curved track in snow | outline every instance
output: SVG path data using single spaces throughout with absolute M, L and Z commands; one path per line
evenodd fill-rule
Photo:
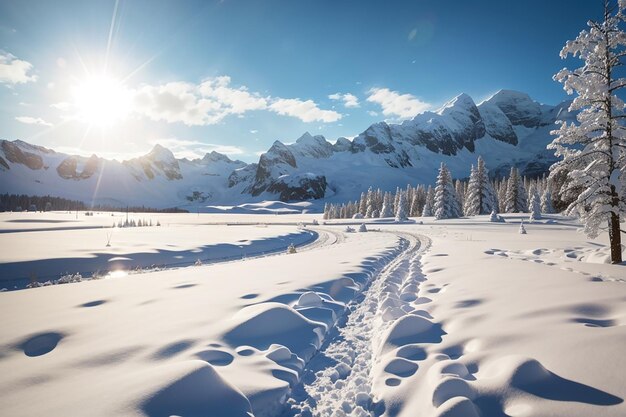
M 294 387 L 291 397 L 287 402 L 283 417 L 342 416 L 376 416 L 382 412 L 381 405 L 372 401 L 372 368 L 376 361 L 376 351 L 378 339 L 391 324 L 391 320 L 384 320 L 386 316 L 393 315 L 393 307 L 385 303 L 390 286 L 400 289 L 398 282 L 408 286 L 415 282 L 423 279 L 419 265 L 421 254 L 429 247 L 429 240 L 423 236 L 401 232 L 392 232 L 401 239 L 400 243 L 403 248 L 399 255 L 388 264 L 371 282 L 368 288 L 348 306 L 349 311 L 331 332 L 317 355 L 308 363 L 300 383 Z

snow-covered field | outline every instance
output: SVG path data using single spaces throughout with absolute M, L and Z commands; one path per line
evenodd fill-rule
M 106 214 L 76 220 L 75 214 L 3 214 L 0 220 L 0 277 L 6 281 L 18 279 L 16 265 L 71 271 L 95 271 L 94 259 L 126 258 L 166 265 L 165 269 L 75 283 L 0 293 L 0 409 L 3 415 L 178 416 L 479 416 L 626 416 L 626 273 L 625 266 L 606 264 L 606 237 L 587 240 L 576 222 L 560 216 L 525 225 L 528 234 L 518 234 L 520 216 L 504 215 L 505 223 L 489 223 L 488 216 L 440 221 L 421 217 L 408 224 L 370 223 L 368 233 L 345 233 L 346 222 L 334 221 L 301 229 L 297 223 L 321 220 L 319 215 L 176 214 L 140 215 L 162 226 L 121 229 L 109 227 L 120 218 Z M 286 254 L 290 242 L 298 246 L 296 253 Z M 204 265 L 192 265 L 202 257 Z

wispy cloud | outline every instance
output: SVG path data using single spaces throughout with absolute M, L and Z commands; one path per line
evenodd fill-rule
M 381 105 L 382 113 L 386 116 L 396 116 L 402 119 L 407 119 L 412 117 L 431 108 L 431 104 L 424 102 L 410 94 L 402 94 L 396 91 L 393 91 L 387 88 L 373 88 L 368 91 L 367 101 Z
M 332 110 L 321 110 L 313 100 L 308 100 L 304 101 L 299 99 L 277 99 L 270 105 L 269 109 L 281 115 L 296 117 L 305 122 L 313 122 L 317 121 L 327 123 L 334 122 L 342 118 L 341 114 Z
M 172 82 L 156 86 L 146 85 L 133 92 L 134 100 L 133 110 L 155 121 L 165 121 L 169 123 L 183 123 L 189 126 L 199 126 L 217 124 L 230 115 L 242 116 L 249 111 L 267 110 L 282 115 L 296 117 L 305 122 L 319 121 L 324 122 L 331 122 L 341 119 L 341 114 L 331 110 L 322 110 L 311 100 L 275 98 L 250 91 L 246 86 L 236 87 L 231 86 L 231 79 L 226 75 L 205 80 L 199 84 L 183 82 Z
M 21 123 L 27 124 L 38 125 L 49 126 L 49 127 L 54 125 L 40 118 L 38 118 L 27 116 L 19 116 L 14 119 Z
M 0 50 L 0 83 L 3 83 L 11 85 L 37 81 L 37 75 L 31 74 L 31 70 L 33 69 L 33 65 L 27 61 L 21 60 L 7 52 Z
M 348 108 L 355 108 L 360 106 L 358 99 L 354 94 L 348 93 L 343 94 L 341 93 L 335 93 L 328 96 L 329 99 L 337 101 L 342 101 L 344 106 Z

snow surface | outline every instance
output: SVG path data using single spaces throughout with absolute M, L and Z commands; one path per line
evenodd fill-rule
M 146 268 L 180 267 L 192 265 L 197 262 L 208 263 L 256 256 L 282 250 L 291 243 L 299 247 L 317 238 L 315 231 L 299 230 L 296 226 L 278 225 L 268 226 L 232 224 L 208 224 L 208 216 L 135 214 L 129 216 L 130 220 L 149 219 L 155 224 L 158 220 L 162 226 L 111 228 L 112 224 L 125 219 L 126 215 L 105 213 L 76 219 L 74 214 L 58 213 L 35 214 L 31 213 L 0 213 L 0 224 L 6 224 L 10 227 L 0 234 L 0 244 L 4 249 L 0 254 L 0 287 L 22 287 L 33 279 L 43 282 L 59 278 L 62 274 L 77 273 L 89 278 L 95 273 L 102 276 L 113 271 L 127 271 Z
M 86 282 L 0 293 L 0 303 L 5 320 L 0 321 L 0 407 L 5 415 L 244 416 L 548 416 L 625 416 L 626 360 L 622 352 L 626 337 L 626 292 L 624 266 L 594 262 L 594 254 L 606 249 L 606 237 L 588 241 L 575 221 L 556 215 L 525 225 L 527 235 L 518 234 L 519 223 L 527 216 L 504 215 L 505 223 L 489 222 L 489 215 L 437 221 L 430 217 L 403 224 L 376 223 L 361 219 L 329 222 L 314 229 L 318 240 L 294 254 L 286 254 L 287 242 L 272 256 L 208 265 L 187 267 Z M 270 225 L 266 227 L 216 226 L 221 242 L 258 232 L 257 238 L 279 239 L 290 226 Z M 286 222 L 319 219 L 319 215 L 221 215 L 208 215 L 202 220 Z M 185 241 L 185 224 L 201 229 L 193 215 L 169 215 L 168 239 Z M 366 223 L 370 233 L 343 233 L 345 226 Z M 66 234 L 74 230 L 4 233 L 8 235 Z M 209 233 L 186 243 L 190 247 L 213 241 Z M 14 253 L 29 252 L 29 238 L 15 244 Z M 33 214 L 32 221 L 48 214 Z

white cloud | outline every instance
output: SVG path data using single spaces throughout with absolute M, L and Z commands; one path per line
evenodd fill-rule
M 27 116 L 19 116 L 14 119 L 21 123 L 48 126 L 53 126 L 53 124 L 46 121 L 40 118 L 38 118 Z
M 54 103 L 49 106 L 52 108 L 54 108 L 58 110 L 65 111 L 69 110 L 70 109 L 72 105 L 70 103 L 66 102 L 57 102 L 59 103 Z
M 259 130 L 253 129 L 249 131 L 251 134 L 255 134 L 259 132 L 257 131 Z
M 244 150 L 239 147 L 228 145 L 206 143 L 195 140 L 190 140 L 175 138 L 163 138 L 151 140 L 148 143 L 152 145 L 160 144 L 162 146 L 170 150 L 179 158 L 186 158 L 191 159 L 202 158 L 204 155 L 213 151 L 230 156 L 243 154 Z
M 133 92 L 133 110 L 156 121 L 165 121 L 169 123 L 180 122 L 190 126 L 209 125 L 219 123 L 227 116 L 234 115 L 241 117 L 249 111 L 267 110 L 280 114 L 299 118 L 305 122 L 315 121 L 332 122 L 340 119 L 342 115 L 334 111 L 319 109 L 316 103 L 311 100 L 304 101 L 297 99 L 290 99 L 266 97 L 256 92 L 251 92 L 245 87 L 232 87 L 230 76 L 221 76 L 205 80 L 199 84 L 183 82 L 172 82 L 161 85 L 144 85 Z
M 344 94 L 340 93 L 336 93 L 328 96 L 329 99 L 337 101 L 342 101 L 344 106 L 349 108 L 353 108 L 361 106 L 360 105 L 358 99 L 356 96 L 350 93 L 346 93 Z
M 370 111 L 372 110 L 368 111 L 367 110 L 367 114 L 371 116 L 376 117 L 378 116 L 378 113 L 374 111 Z
M 267 106 L 267 99 L 259 96 L 259 93 L 250 93 L 246 87 L 235 88 L 229 87 L 230 81 L 230 77 L 226 76 L 222 76 L 214 79 L 207 80 L 200 84 L 199 90 L 203 97 L 210 97 L 221 103 L 229 109 L 229 113 L 236 114 L 242 114 L 248 111 L 255 110 L 264 110 Z
M 401 94 L 398 92 L 390 90 L 387 88 L 373 88 L 368 91 L 369 95 L 366 100 L 369 102 L 376 103 L 380 105 L 382 109 L 382 113 L 386 116 L 396 116 L 402 119 L 411 118 L 418 114 L 431 108 L 430 104 L 422 101 L 410 94 Z
M 0 50 L 0 83 L 4 83 L 13 85 L 22 83 L 33 82 L 37 80 L 37 76 L 30 74 L 33 67 L 33 65 L 27 61 L 21 60 L 9 53 Z
M 296 117 L 305 122 L 311 122 L 318 121 L 326 123 L 334 122 L 342 118 L 341 114 L 332 110 L 321 110 L 314 101 L 310 100 L 305 101 L 298 99 L 285 99 L 279 98 L 272 102 L 269 109 L 281 115 L 286 115 Z
M 189 126 L 215 124 L 224 118 L 227 113 L 220 103 L 202 97 L 198 91 L 198 86 L 183 82 L 172 82 L 159 86 L 144 86 L 135 92 L 134 99 L 134 110 L 156 121 L 165 121 L 169 123 L 181 122 Z

